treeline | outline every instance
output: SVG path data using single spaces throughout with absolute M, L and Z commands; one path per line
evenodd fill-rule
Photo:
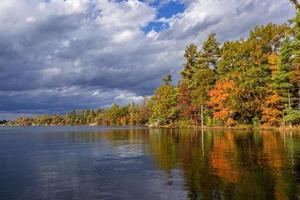
M 75 110 L 71 112 L 64 115 L 42 115 L 34 117 L 21 117 L 6 124 L 10 125 L 23 125 L 27 126 L 42 125 L 102 125 L 113 126 L 136 125 L 143 125 L 147 124 L 150 114 L 149 108 L 144 104 L 136 105 L 138 104 L 132 104 L 124 106 L 114 105 L 107 109 L 87 110 Z
M 108 109 L 76 111 L 65 115 L 45 115 L 32 118 L 20 118 L 10 123 L 21 124 L 47 124 L 72 125 L 81 124 L 116 125 L 140 125 L 144 124 L 182 126 L 196 125 L 211 126 L 235 126 L 239 125 L 272 126 L 299 125 L 300 121 L 300 4 L 295 0 L 290 0 L 296 7 L 296 17 L 288 23 L 280 25 L 270 24 L 263 26 L 258 26 L 252 30 L 247 38 L 234 41 L 227 41 L 222 44 L 217 43 L 216 33 L 210 34 L 200 48 L 194 44 L 188 45 L 184 53 L 185 63 L 181 75 L 181 79 L 177 85 L 172 85 L 172 78 L 169 74 L 163 80 L 163 84 L 155 90 L 154 96 L 146 100 L 144 104 L 140 105 L 131 104 L 123 107 L 115 105 Z

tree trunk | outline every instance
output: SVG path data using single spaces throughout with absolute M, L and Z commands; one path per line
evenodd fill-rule
M 288 98 L 288 103 L 290 109 L 291 107 L 291 98 L 289 93 Z
M 291 95 L 289 93 L 288 98 L 288 100 L 289 108 L 293 107 L 291 105 Z M 291 122 L 290 121 L 289 124 L 288 122 L 290 129 L 292 126 Z
M 283 109 L 282 112 L 282 125 L 285 129 L 286 124 L 284 118 L 284 114 L 285 116 L 284 111 Z
M 205 127 L 204 126 L 204 122 L 203 109 L 203 103 L 201 106 L 201 128 Z

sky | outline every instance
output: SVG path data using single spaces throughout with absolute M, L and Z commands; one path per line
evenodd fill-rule
M 160 85 L 163 76 L 170 73 L 174 78 L 174 85 L 178 79 L 184 61 L 183 56 L 184 48 L 190 43 L 194 43 L 200 46 L 210 32 L 215 32 L 219 42 L 246 37 L 250 30 L 256 26 L 268 23 L 283 23 L 292 18 L 295 13 L 293 7 L 287 0 L 150 0 L 27 0 L 0 0 L 0 119 L 13 119 L 19 115 L 28 116 L 46 113 L 50 114 L 63 113 L 76 109 L 92 109 L 102 107 L 107 107 L 115 103 L 123 105 L 132 102 L 141 103 L 144 97 L 152 95 L 154 89 Z

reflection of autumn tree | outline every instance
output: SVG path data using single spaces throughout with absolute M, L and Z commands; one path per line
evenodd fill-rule
M 236 181 L 235 188 L 236 192 L 234 194 L 236 198 L 245 199 L 274 199 L 274 193 L 273 195 L 274 187 L 274 177 L 266 162 L 260 162 L 261 159 L 264 160 L 264 158 L 260 156 L 263 149 L 262 146 L 262 139 L 257 133 L 249 132 L 236 132 L 232 133 L 235 139 L 235 148 L 231 150 L 237 153 L 237 157 L 231 162 L 234 162 L 241 175 L 237 183 Z
M 188 132 L 179 136 L 184 139 L 180 140 L 178 149 L 180 153 L 181 157 L 181 166 L 184 173 L 185 179 L 185 184 L 188 190 L 188 195 L 189 199 L 205 199 L 220 198 L 219 181 L 218 177 L 212 174 L 211 171 L 212 171 L 208 158 L 205 154 L 210 151 L 211 147 L 212 134 L 208 133 L 202 133 L 198 131 L 194 132 Z
M 264 154 L 260 156 L 264 157 L 267 161 L 268 165 L 270 165 L 270 167 L 276 170 L 282 170 L 283 165 L 285 160 L 285 155 L 284 142 L 283 144 L 281 137 L 280 139 L 280 134 L 273 134 L 269 132 L 263 132 L 263 151 L 260 153 Z M 261 161 L 264 162 L 266 161 Z
M 208 158 L 205 155 L 211 147 L 211 134 L 205 134 L 202 142 L 202 137 L 201 132 L 193 130 L 166 130 L 162 133 L 154 132 L 150 131 L 149 138 L 151 153 L 153 155 L 158 166 L 165 170 L 169 173 L 171 169 L 180 167 L 183 171 L 185 186 L 188 191 L 188 195 L 190 199 L 200 199 L 198 198 L 210 199 L 214 197 L 220 197 L 220 194 L 216 193 L 218 191 L 218 178 L 211 173 L 211 169 Z
M 158 166 L 166 171 L 170 175 L 173 168 L 181 168 L 183 172 L 185 185 L 188 192 L 189 199 L 210 199 L 214 198 L 235 199 L 295 199 L 297 192 L 295 178 L 291 176 L 289 162 L 286 158 L 284 143 L 280 135 L 273 133 L 266 133 L 262 134 L 250 132 L 239 132 L 235 131 L 204 133 L 202 138 L 201 131 L 185 130 L 165 130 L 162 132 L 156 130 L 149 133 L 149 140 L 150 152 L 153 156 Z
M 232 182 L 236 183 L 240 179 L 241 173 L 238 168 L 238 167 L 233 164 L 236 162 L 232 162 L 232 159 L 237 159 L 237 151 L 232 151 L 232 149 L 236 148 L 235 139 L 233 133 L 228 133 L 230 134 L 225 134 L 221 136 L 218 136 L 214 137 L 213 142 L 213 148 L 211 152 L 210 153 L 210 161 L 215 172 L 221 179 L 226 181 L 227 182 Z M 230 159 L 228 154 L 228 153 L 230 153 Z
M 223 194 L 230 199 L 296 199 L 295 183 L 289 169 L 290 164 L 286 157 L 283 141 L 279 134 L 269 133 L 260 134 L 254 133 L 249 133 L 227 132 L 223 135 L 214 137 L 213 144 L 213 148 L 210 154 L 211 162 L 216 174 L 222 179 L 222 190 L 227 191 Z
M 167 130 L 161 131 L 157 129 L 155 129 L 150 131 L 149 138 L 149 153 L 153 155 L 158 166 L 160 168 L 168 171 L 172 169 L 177 168 L 177 154 L 176 145 L 179 139 L 177 134 L 171 130 Z
M 261 194 L 255 194 L 261 190 L 261 188 L 255 184 L 257 178 L 251 174 L 251 167 L 253 167 L 251 159 L 248 155 L 249 151 L 253 148 L 249 142 L 249 136 L 247 133 L 239 134 L 235 132 L 226 132 L 222 134 L 214 135 L 213 143 L 213 147 L 209 155 L 210 163 L 212 165 L 214 172 L 221 180 L 221 188 L 220 188 L 223 192 L 226 199 L 258 199 L 257 197 L 261 196 Z M 250 169 L 247 167 L 250 166 Z
M 278 133 L 276 134 L 266 131 L 262 133 L 263 135 L 263 153 L 262 157 L 266 159 L 268 164 L 270 168 L 273 172 L 275 181 L 274 192 L 275 198 L 280 200 L 289 199 L 297 199 L 297 191 L 295 179 L 292 174 L 286 172 L 292 171 L 294 159 L 293 156 L 293 151 L 291 155 L 288 149 L 294 149 L 293 144 L 293 138 L 289 137 L 288 138 L 286 134 L 282 134 Z M 287 142 L 290 140 L 290 144 Z

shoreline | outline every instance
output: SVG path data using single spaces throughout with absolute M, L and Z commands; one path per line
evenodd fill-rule
M 242 130 L 252 131 L 256 130 L 265 131 L 267 130 L 272 131 L 300 131 L 300 127 L 299 126 L 293 127 L 269 127 L 249 126 L 243 126 L 239 127 L 239 126 L 235 127 L 217 126 L 210 126 L 212 127 L 207 126 L 203 127 L 199 126 L 189 126 L 183 127 L 171 125 L 162 125 L 158 126 L 148 125 L 110 125 L 112 126 L 102 125 L 91 124 L 81 125 L 9 125 L 1 124 L 0 127 L 68 127 L 66 126 L 75 127 L 95 127 L 99 126 L 106 127 L 114 127 L 118 128 L 123 127 L 133 127 L 152 128 L 173 129 L 188 129 L 209 130 L 231 130 L 235 131 Z
M 231 130 L 236 131 L 241 130 L 252 131 L 256 130 L 261 131 L 300 131 L 300 127 L 291 127 L 293 128 L 287 127 L 289 128 L 285 127 L 218 127 L 220 126 L 212 127 L 202 127 L 198 126 L 182 127 L 161 126 L 160 126 L 156 127 L 148 127 L 151 128 L 158 128 L 175 129 L 187 129 L 212 130 Z

